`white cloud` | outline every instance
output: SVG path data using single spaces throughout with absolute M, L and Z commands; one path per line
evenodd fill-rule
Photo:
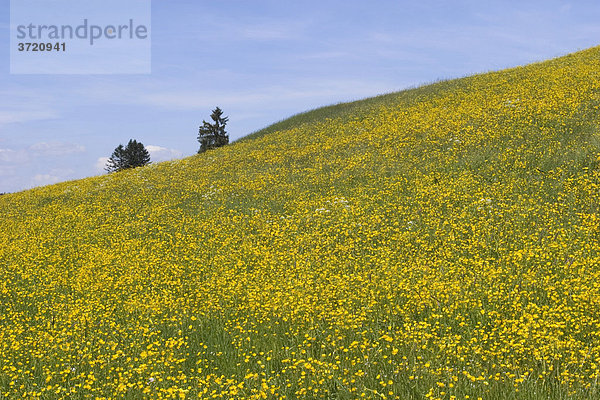
M 329 80 L 323 81 L 317 80 L 315 81 L 299 81 L 290 86 L 270 86 L 257 91 L 233 92 L 229 94 L 224 94 L 220 92 L 205 92 L 201 93 L 184 89 L 174 91 L 166 90 L 160 90 L 144 93 L 134 93 L 134 91 L 123 88 L 115 88 L 116 92 L 124 92 L 117 97 L 122 104 L 140 104 L 165 109 L 186 110 L 211 109 L 217 104 L 228 108 L 237 106 L 245 108 L 254 107 L 258 104 L 271 104 L 276 101 L 279 105 L 286 102 L 295 102 L 299 100 L 307 100 L 314 104 L 329 103 L 331 99 L 356 99 L 388 92 L 394 89 L 393 85 L 384 81 L 363 82 L 359 80 Z
M 13 176 L 15 175 L 17 171 L 16 167 L 12 166 L 6 166 L 0 165 L 0 176 Z
M 351 57 L 352 53 L 341 51 L 325 51 L 319 52 L 302 54 L 298 54 L 296 58 L 303 60 L 322 60 L 338 58 Z
M 59 107 L 59 102 L 67 99 L 67 96 L 58 96 L 52 91 L 48 92 L 37 88 L 30 88 L 26 85 L 10 84 L 4 85 L 0 89 L 0 128 L 5 125 L 14 124 L 22 124 L 26 123 L 59 119 L 61 116 L 58 111 Z
M 85 152 L 85 147 L 81 145 L 71 143 L 61 142 L 40 142 L 33 144 L 28 149 L 39 155 L 56 156 L 61 156 L 69 154 L 77 153 L 81 153 Z
M 573 6 L 572 5 L 571 3 L 567 3 L 563 5 L 559 8 L 559 12 L 562 16 L 562 14 L 567 13 L 571 11 Z
M 94 167 L 97 173 L 101 173 L 105 172 L 105 168 L 109 159 L 109 157 L 101 157 L 97 159 L 97 160 Z
M 8 124 L 13 123 L 21 123 L 25 122 L 45 120 L 54 119 L 58 118 L 58 113 L 51 111 L 0 111 L 0 125 Z
M 297 17 L 286 20 L 274 22 L 268 19 L 246 22 L 238 20 L 224 20 L 221 18 L 216 18 L 208 17 L 205 22 L 204 27 L 198 34 L 206 40 L 217 39 L 222 42 L 227 41 L 274 41 L 300 39 L 306 36 L 310 31 L 312 20 L 301 20 Z
M 0 187 L 0 192 L 5 191 L 23 190 L 25 188 L 48 185 L 64 181 L 78 177 L 75 170 L 68 167 L 56 166 L 56 160 L 53 156 L 72 153 L 81 151 L 81 146 L 60 144 L 60 146 L 46 143 L 37 143 L 26 148 L 16 149 L 0 148 Z
M 17 151 L 10 149 L 4 149 L 0 148 L 0 162 L 11 163 L 22 163 L 28 161 L 29 158 L 25 151 Z
M 273 24 L 270 26 L 250 26 L 242 27 L 238 32 L 237 38 L 242 38 L 250 40 L 261 40 L 265 41 L 278 40 L 285 40 L 297 38 L 300 36 L 302 28 L 301 25 L 292 25 L 292 26 L 285 24 Z
M 170 149 L 158 146 L 152 145 L 147 145 L 146 148 L 150 154 L 152 162 L 157 162 L 166 161 L 183 157 L 183 153 L 181 151 L 174 149 Z
M 37 174 L 31 179 L 31 186 L 35 187 L 38 186 L 42 186 L 54 184 L 60 182 L 66 181 L 74 178 L 75 171 L 73 169 L 65 168 L 56 168 L 51 170 L 47 173 Z
M 32 178 L 31 182 L 32 186 L 43 186 L 57 183 L 61 181 L 61 179 L 59 176 L 48 174 L 37 174 Z

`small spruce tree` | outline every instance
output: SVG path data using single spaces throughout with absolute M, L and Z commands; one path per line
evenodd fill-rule
M 129 168 L 133 168 L 146 165 L 150 163 L 150 155 L 149 153 L 142 143 L 135 140 L 130 140 L 128 144 L 125 148 L 125 153 L 127 157 L 128 165 Z
M 203 120 L 203 124 L 199 129 L 198 139 L 200 146 L 198 153 L 201 153 L 207 150 L 223 146 L 229 144 L 229 138 L 225 128 L 228 121 L 228 117 L 223 117 L 223 111 L 218 107 L 212 111 L 211 118 L 214 122 L 213 124 Z
M 107 162 L 105 169 L 108 173 L 122 170 L 126 168 L 125 151 L 123 145 L 119 144 L 115 149 L 110 157 Z

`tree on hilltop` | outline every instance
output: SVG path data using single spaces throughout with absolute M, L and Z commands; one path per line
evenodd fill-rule
M 210 123 L 203 120 L 203 124 L 199 129 L 198 139 L 200 146 L 198 153 L 201 153 L 207 150 L 223 146 L 229 144 L 229 138 L 225 128 L 228 121 L 228 117 L 223 117 L 223 112 L 218 106 L 212 111 L 211 118 L 214 122 Z
M 144 166 L 150 163 L 150 154 L 142 143 L 135 140 L 130 140 L 128 144 L 125 149 L 125 154 L 126 154 L 130 169 L 135 167 Z
M 105 169 L 108 173 L 119 171 L 125 169 L 125 161 L 124 148 L 122 144 L 119 144 L 119 146 L 115 148 L 111 156 L 108 160 Z
M 138 167 L 146 165 L 150 163 L 150 155 L 149 153 L 142 143 L 132 139 L 128 143 L 125 147 L 121 144 L 114 150 L 106 165 L 105 170 L 109 172 L 114 172 L 126 169 Z

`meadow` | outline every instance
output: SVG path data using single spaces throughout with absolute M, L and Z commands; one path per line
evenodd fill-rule
M 0 399 L 441 399 L 600 399 L 600 131 L 600 48 L 594 48 L 549 61 L 453 80 L 298 115 L 223 148 L 181 160 L 0 196 Z

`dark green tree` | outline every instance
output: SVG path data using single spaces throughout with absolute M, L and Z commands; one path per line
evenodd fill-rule
M 144 166 L 150 163 L 150 155 L 149 153 L 142 143 L 135 140 L 130 140 L 128 144 L 125 148 L 126 157 L 128 164 L 128 168 L 133 168 L 137 167 Z
M 106 165 L 105 170 L 109 172 L 114 172 L 130 168 L 133 168 L 146 165 L 150 163 L 150 155 L 142 143 L 131 139 L 125 147 L 121 144 L 114 150 Z
M 119 144 L 115 149 L 110 157 L 107 162 L 105 169 L 108 173 L 122 170 L 126 168 L 125 152 L 123 145 Z
M 229 144 L 229 138 L 225 128 L 228 121 L 228 117 L 223 117 L 223 111 L 218 107 L 212 111 L 211 117 L 213 124 L 203 120 L 203 124 L 199 129 L 198 139 L 200 146 L 198 153 L 201 153 L 207 150 L 223 146 Z

